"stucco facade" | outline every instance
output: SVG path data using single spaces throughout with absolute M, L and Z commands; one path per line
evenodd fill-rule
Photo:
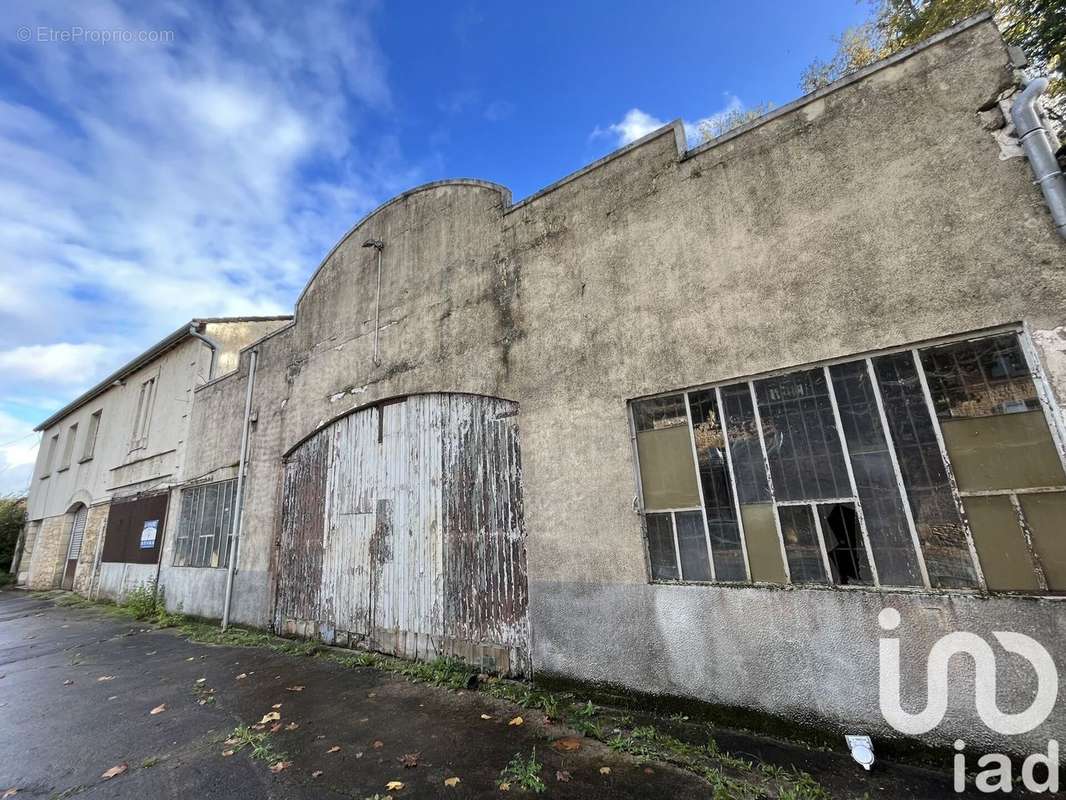
M 1036 638 L 1066 668 L 1066 612 L 1056 592 L 951 591 L 928 586 L 906 589 L 652 580 L 630 413 L 636 399 L 993 330 L 1008 330 L 1030 349 L 1048 427 L 1060 460 L 1066 390 L 1066 249 L 1005 125 L 987 121 L 1016 90 L 1016 77 L 997 29 L 987 18 L 971 22 L 705 145 L 686 151 L 680 123 L 670 125 L 516 204 L 505 187 L 471 179 L 429 184 L 396 197 L 359 222 L 323 260 L 296 304 L 294 319 L 242 350 L 234 372 L 195 388 L 183 471 L 187 491 L 235 479 L 245 423 L 249 445 L 231 619 L 260 627 L 272 626 L 280 572 L 305 563 L 284 559 L 295 497 L 285 472 L 317 433 L 328 440 L 350 413 L 378 408 L 379 442 L 387 442 L 385 402 L 420 395 L 480 394 L 517 405 L 532 672 L 784 716 L 814 726 L 898 738 L 878 709 L 879 611 L 890 606 L 901 611 L 905 704 L 923 703 L 925 653 L 945 633 L 963 629 L 992 641 L 992 631 L 1013 630 Z M 1029 752 L 1066 735 L 1062 713 L 1024 735 L 1005 738 L 987 729 L 974 714 L 971 672 L 960 670 L 944 722 L 922 738 L 935 746 L 963 737 L 975 748 Z M 165 539 L 160 578 L 170 608 L 205 616 L 221 617 L 227 580 L 220 557 L 201 557 L 209 566 L 187 566 L 172 534 Z M 1036 678 L 1024 663 L 1004 660 L 999 675 L 1000 706 L 1019 711 L 1031 698 Z M 251 380 L 250 417 L 242 414 Z
M 81 545 L 70 587 L 88 595 L 92 590 L 104 597 L 119 597 L 130 587 L 155 579 L 156 566 L 100 562 L 111 499 L 151 493 L 167 493 L 183 480 L 182 466 L 189 433 L 190 410 L 194 388 L 219 374 L 220 368 L 233 367 L 239 348 L 284 324 L 289 318 L 195 320 L 187 325 L 214 342 L 214 356 L 210 345 L 182 329 L 41 424 L 42 440 L 27 502 L 28 550 L 22 564 L 21 581 L 35 590 L 62 586 L 77 508 L 87 507 Z

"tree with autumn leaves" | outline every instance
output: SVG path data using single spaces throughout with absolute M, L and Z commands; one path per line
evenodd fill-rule
M 816 60 L 803 72 L 801 84 L 805 92 L 814 91 L 871 63 L 925 40 L 957 23 L 986 10 L 991 11 L 1006 41 L 1023 49 L 1029 58 L 1031 71 L 1050 78 L 1050 85 L 1042 100 L 1047 114 L 1062 132 L 1066 128 L 1066 1 L 1056 0 L 871 0 L 871 18 L 862 25 L 847 29 L 837 37 L 837 51 L 829 61 Z

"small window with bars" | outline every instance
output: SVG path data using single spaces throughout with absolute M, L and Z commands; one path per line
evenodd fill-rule
M 181 508 L 173 561 L 173 566 L 200 567 L 227 567 L 232 541 L 233 516 L 235 512 L 236 490 L 237 479 L 205 484 L 182 490 Z

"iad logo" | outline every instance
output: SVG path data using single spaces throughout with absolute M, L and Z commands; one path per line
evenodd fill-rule
M 900 703 L 900 648 L 898 638 L 880 638 L 880 708 L 885 719 L 894 729 L 909 735 L 924 734 L 939 725 L 946 713 L 948 698 L 948 665 L 952 656 L 965 652 L 973 659 L 975 674 L 975 705 L 979 716 L 988 728 L 1003 735 L 1014 735 L 1029 732 L 1044 722 L 1053 710 L 1058 695 L 1058 673 L 1052 657 L 1041 644 L 1026 635 L 1013 632 L 996 631 L 992 634 L 1005 650 L 1022 656 L 1033 666 L 1038 680 L 1036 696 L 1027 709 L 1017 713 L 1001 713 L 996 701 L 997 672 L 995 655 L 990 645 L 982 638 L 972 633 L 956 632 L 944 636 L 935 643 L 927 658 L 927 700 L 925 710 L 915 714 L 904 711 Z M 886 631 L 896 630 L 900 623 L 900 614 L 895 608 L 884 608 L 879 615 L 879 625 Z
M 1043 723 L 1051 713 L 1057 700 L 1059 678 L 1055 663 L 1046 649 L 1031 637 L 1014 632 L 994 631 L 993 635 L 1005 651 L 1023 656 L 1034 669 L 1037 679 L 1036 695 L 1027 709 L 1016 713 L 1003 713 L 996 702 L 997 676 L 996 657 L 990 645 L 982 638 L 972 633 L 958 632 L 945 635 L 935 642 L 927 658 L 927 697 L 925 709 L 914 714 L 903 710 L 900 695 L 900 644 L 898 638 L 880 638 L 880 710 L 886 720 L 894 729 L 909 735 L 924 734 L 939 725 L 946 714 L 948 699 L 948 668 L 951 657 L 963 653 L 969 655 L 974 665 L 974 702 L 979 717 L 989 729 L 1003 735 L 1015 735 L 1029 732 Z M 1059 773 L 1058 741 L 1051 739 L 1048 744 L 1048 754 L 1036 753 L 1025 758 L 1022 767 L 1022 784 L 1032 792 L 1057 792 Z M 1011 792 L 1013 781 L 1011 760 L 1004 754 L 990 753 L 978 758 L 977 767 L 985 768 L 976 775 L 975 785 L 982 792 Z M 963 739 L 955 741 L 954 786 L 959 793 L 965 789 L 966 770 Z M 895 608 L 884 608 L 879 615 L 879 624 L 884 631 L 895 631 L 900 626 L 900 614 Z M 1035 771 L 1039 766 L 1047 773 L 1044 779 L 1037 778 Z

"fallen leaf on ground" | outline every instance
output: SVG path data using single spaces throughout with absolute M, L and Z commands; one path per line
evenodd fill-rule
M 186 658 L 185 661 L 190 662 L 195 660 L 195 657 L 189 656 L 191 657 Z
M 582 745 L 580 738 L 570 736 L 560 738 L 552 742 L 552 747 L 559 752 L 570 752 L 580 750 Z
M 197 685 L 198 684 L 202 684 L 206 682 L 206 678 L 202 677 L 196 680 Z
M 599 771 L 601 775 L 609 775 L 611 772 L 611 768 L 606 766 L 602 766 L 604 767 L 600 767 Z
M 265 725 L 260 723 L 261 724 L 255 724 L 250 727 L 255 730 L 264 730 L 266 726 Z
M 72 685 L 73 683 L 73 681 L 68 679 L 63 682 L 63 685 Z
M 570 771 L 561 770 L 556 772 L 556 780 L 559 782 L 570 782 L 572 777 Z
M 286 687 L 286 690 L 292 692 L 302 692 L 305 687 L 301 685 Z
M 247 677 L 247 673 L 241 673 L 236 676 L 236 680 L 241 680 L 246 678 Z
M 299 724 L 295 722 L 291 722 L 285 725 L 285 729 L 290 731 L 295 730 L 299 728 Z
M 384 745 L 383 741 L 379 740 L 375 740 L 372 744 L 373 749 L 381 749 Z
M 329 754 L 334 753 L 340 751 L 341 747 L 335 745 L 327 750 L 328 755 Z
M 321 770 L 316 770 L 311 773 L 312 778 L 316 778 L 320 777 L 323 773 Z
M 273 724 L 269 729 L 271 733 L 275 733 L 281 730 L 282 726 L 280 722 Z
M 510 784 L 507 782 L 501 782 L 498 786 L 499 790 L 503 792 L 507 792 L 510 788 Z
M 150 711 L 150 715 L 157 715 L 166 711 L 167 707 L 165 703 L 154 708 Z
M 6 800 L 11 797 L 18 793 L 18 789 L 14 787 L 8 789 L 0 796 L 0 800 Z
M 269 768 L 272 773 L 279 773 L 284 770 L 291 766 L 292 762 L 284 761 L 278 761 Z
M 105 682 L 114 680 L 115 676 L 111 675 L 104 675 L 106 676 L 101 676 L 97 678 L 97 682 Z
M 229 749 L 222 751 L 222 753 L 221 753 L 223 757 L 229 757 L 233 755 L 234 755 L 235 751 L 233 749 Z
M 525 723 L 521 716 L 517 716 L 509 721 L 509 726 L 519 726 Z
M 386 790 L 391 791 L 398 791 L 403 789 L 405 785 L 402 781 L 389 781 L 386 785 Z
M 486 714 L 481 714 L 480 716 L 482 720 L 491 720 L 493 716 Z
M 274 709 L 278 709 L 282 707 L 282 703 L 276 703 L 278 704 L 273 704 L 272 707 Z
M 238 738 L 232 737 L 227 739 L 223 743 L 226 745 L 234 745 L 239 744 L 241 740 Z
M 260 724 L 264 724 L 278 720 L 281 718 L 279 712 L 274 711 L 266 713 L 260 721 Z
M 404 754 L 398 761 L 406 768 L 413 768 L 418 766 L 418 760 L 420 756 L 420 752 L 413 753 Z
M 451 777 L 444 779 L 444 785 L 448 787 L 454 787 L 458 785 L 461 781 L 459 777 Z
M 363 757 L 364 753 L 362 751 L 355 753 L 355 757 L 356 759 L 360 759 Z
M 101 776 L 101 779 L 108 780 L 124 773 L 128 770 L 128 763 L 121 763 L 105 771 Z

